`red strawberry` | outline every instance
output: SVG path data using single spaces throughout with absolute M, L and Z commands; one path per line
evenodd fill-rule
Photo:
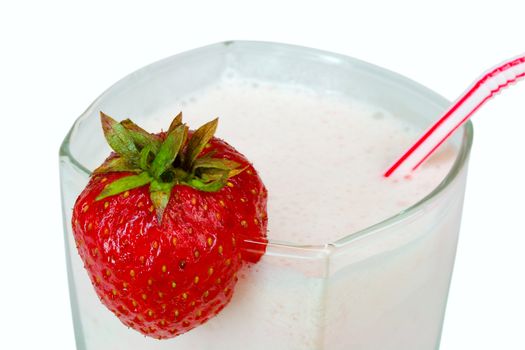
M 237 280 L 236 273 L 244 263 L 258 261 L 264 252 L 267 221 L 266 216 L 267 192 L 256 171 L 246 158 L 225 142 L 213 137 L 217 124 L 217 120 L 208 123 L 190 134 L 180 115 L 175 118 L 167 132 L 156 135 L 150 134 L 128 120 L 119 123 L 101 113 L 102 124 L 106 138 L 115 152 L 93 173 L 88 184 L 76 201 L 73 211 L 73 230 L 79 253 L 99 298 L 124 324 L 148 336 L 160 339 L 177 336 L 201 324 L 222 310 L 230 300 Z

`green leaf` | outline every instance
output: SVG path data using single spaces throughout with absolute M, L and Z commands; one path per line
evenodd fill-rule
M 196 177 L 201 179 L 204 183 L 209 183 L 209 182 L 221 179 L 222 177 L 226 177 L 227 178 L 229 173 L 227 170 L 223 170 L 217 169 L 207 168 L 202 171 L 198 172 L 201 173 Z
M 176 181 L 184 181 L 190 174 L 187 173 L 187 172 L 180 168 L 175 167 L 173 170 L 173 174 Z
M 164 183 L 153 180 L 150 185 L 150 198 L 156 211 L 158 222 L 161 225 L 163 214 L 167 205 L 168 204 L 172 189 L 175 184 L 174 182 L 168 183 Z
M 204 182 L 198 178 L 193 178 L 186 182 L 181 184 L 189 186 L 201 191 L 208 192 L 216 192 L 223 188 L 227 181 L 228 177 L 226 171 L 221 177 L 213 181 L 209 182 Z
M 151 176 L 146 172 L 144 172 L 137 175 L 132 175 L 121 178 L 113 182 L 106 186 L 96 199 L 97 201 L 105 198 L 111 196 L 136 188 L 140 187 L 149 183 L 153 180 Z
M 250 167 L 248 165 L 242 168 L 238 168 L 230 170 L 229 175 L 228 173 L 228 178 L 234 177 L 235 176 L 241 173 Z
M 161 143 L 161 140 L 156 135 L 148 133 L 148 132 L 140 127 L 129 119 L 127 119 L 120 122 L 120 123 L 129 133 L 131 137 L 136 145 L 143 148 L 149 145 L 153 153 L 157 153 Z
M 178 154 L 174 161 L 174 166 L 179 167 L 181 167 L 184 162 L 184 153 L 182 150 L 187 141 L 189 128 L 188 126 L 184 125 L 185 131 L 184 129 L 182 144 L 181 149 Z
M 193 172 L 200 168 L 209 168 L 225 170 L 229 171 L 237 168 L 241 165 L 238 163 L 227 159 L 219 158 L 202 157 L 198 158 L 194 161 L 193 168 Z
M 152 164 L 151 168 L 151 172 L 153 176 L 157 179 L 161 176 L 163 172 L 167 170 L 175 159 L 177 155 L 181 148 L 184 138 L 184 134 L 186 130 L 185 125 L 181 125 L 168 134 L 166 138 L 160 147 L 158 152 Z
M 195 160 L 205 147 L 207 143 L 211 140 L 216 130 L 218 122 L 218 118 L 217 118 L 203 125 L 195 131 L 189 141 L 184 161 L 185 163 L 186 169 L 191 169 Z
M 101 165 L 93 171 L 93 174 L 98 174 L 112 172 L 139 172 L 142 170 L 131 164 L 124 158 L 117 156 L 107 160 Z
M 178 112 L 180 113 L 174 118 L 169 127 L 168 132 L 169 133 L 176 129 L 176 128 L 182 124 L 182 112 Z
M 171 190 L 171 189 L 175 184 L 175 182 L 162 182 L 155 180 L 153 180 L 150 185 L 150 191 L 156 192 L 159 191 L 163 192 L 161 191 L 167 192 Z
M 140 155 L 139 165 L 142 170 L 147 170 L 149 165 L 149 156 L 151 152 L 152 154 L 152 147 L 151 145 L 147 145 L 141 150 Z
M 102 112 L 100 112 L 102 126 L 105 138 L 112 149 L 120 155 L 128 160 L 132 162 L 138 158 L 138 150 L 134 143 L 134 141 L 132 137 L 125 127 L 107 115 Z
M 207 155 L 196 159 L 194 163 L 193 169 L 193 173 L 197 173 L 202 179 L 206 181 L 210 179 L 216 179 L 224 174 L 225 170 L 227 174 L 227 179 L 237 175 L 241 173 L 249 167 L 249 165 L 244 166 L 246 167 L 241 168 L 239 163 L 227 159 L 219 158 L 211 158 Z

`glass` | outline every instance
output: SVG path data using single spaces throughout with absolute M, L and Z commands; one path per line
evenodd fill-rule
M 473 135 L 472 124 L 468 124 L 450 140 L 459 148 L 458 156 L 449 174 L 435 190 L 417 204 L 386 220 L 336 241 L 317 246 L 305 246 L 289 242 L 271 241 L 263 258 L 246 278 L 239 281 L 232 301 L 220 314 L 201 326 L 179 337 L 160 341 L 146 337 L 123 326 L 117 318 L 99 302 L 76 250 L 71 228 L 71 209 L 76 198 L 88 181 L 90 171 L 100 164 L 109 151 L 100 129 L 98 112 L 103 110 L 113 116 L 133 116 L 134 121 L 148 130 L 158 130 L 161 121 L 151 115 L 168 108 L 176 97 L 202 88 L 233 72 L 239 76 L 271 82 L 295 83 L 312 87 L 320 91 L 334 91 L 380 107 L 423 127 L 449 105 L 448 101 L 422 86 L 394 73 L 352 58 L 312 49 L 273 43 L 251 42 L 225 42 L 194 50 L 159 61 L 127 76 L 103 93 L 75 122 L 60 148 L 60 163 L 64 226 L 69 283 L 77 350 L 184 349 L 320 349 L 413 350 L 438 349 L 459 230 L 467 170 L 467 163 Z M 255 158 L 254 163 L 265 162 Z

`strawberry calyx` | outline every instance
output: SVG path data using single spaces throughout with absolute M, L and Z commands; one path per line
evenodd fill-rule
M 217 192 L 225 186 L 228 179 L 240 173 L 244 170 L 239 163 L 223 158 L 215 158 L 213 151 L 201 155 L 207 144 L 212 139 L 218 124 L 217 118 L 201 126 L 190 135 L 188 126 L 182 122 L 182 113 L 178 114 L 171 123 L 167 132 L 158 135 L 149 133 L 128 119 L 119 122 L 100 111 L 102 126 L 105 138 L 115 153 L 99 167 L 93 171 L 93 175 L 111 172 L 129 172 L 130 175 L 122 177 L 106 186 L 96 198 L 98 200 L 149 184 L 149 193 L 160 223 L 171 194 L 172 188 L 176 185 L 185 185 L 200 191 L 211 192 Z

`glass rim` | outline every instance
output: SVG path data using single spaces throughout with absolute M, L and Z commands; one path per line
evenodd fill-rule
M 452 103 L 436 92 L 413 80 L 390 70 L 365 61 L 348 56 L 318 49 L 295 45 L 274 42 L 241 40 L 230 40 L 209 45 L 179 53 L 151 63 L 128 74 L 113 84 L 97 97 L 75 121 L 61 144 L 59 152 L 60 157 L 67 157 L 70 162 L 88 176 L 92 176 L 90 171 L 70 153 L 69 144 L 72 134 L 78 125 L 81 119 L 89 113 L 91 109 L 111 91 L 127 81 L 133 75 L 176 58 L 180 56 L 231 45 L 248 47 L 252 46 L 274 48 L 279 48 L 283 50 L 289 50 L 306 55 L 315 55 L 325 60 L 335 60 L 350 63 L 361 69 L 381 78 L 414 91 L 445 108 Z M 442 181 L 429 193 L 416 203 L 389 217 L 360 230 L 354 231 L 334 241 L 318 244 L 301 244 L 285 241 L 268 239 L 267 248 L 272 247 L 280 249 L 286 248 L 303 251 L 325 251 L 329 248 L 340 249 L 365 236 L 380 232 L 384 229 L 415 215 L 426 205 L 439 196 L 456 178 L 466 164 L 472 147 L 474 132 L 472 122 L 468 121 L 465 125 L 460 128 L 463 132 L 460 146 L 454 163 Z

